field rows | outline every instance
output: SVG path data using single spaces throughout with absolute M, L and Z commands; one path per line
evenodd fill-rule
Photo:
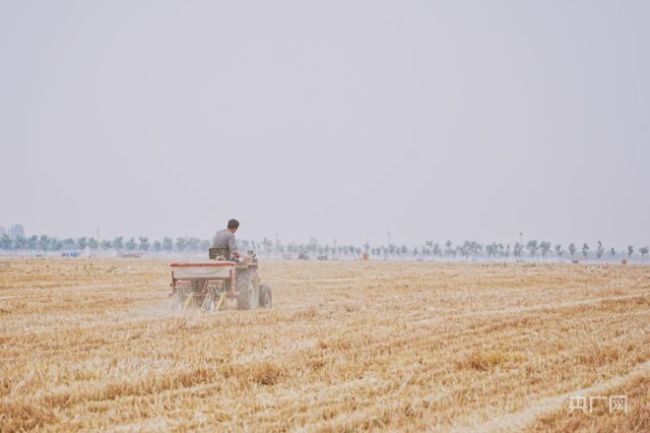
M 240 312 L 232 308 L 212 315 L 168 312 L 168 268 L 165 262 L 140 260 L 11 260 L 0 272 L 0 431 L 30 430 L 49 431 L 289 431 L 337 432 L 352 431 L 592 431 L 599 426 L 642 432 L 650 431 L 648 363 L 650 359 L 650 270 L 644 266 L 501 265 L 375 262 L 264 262 L 259 272 L 274 289 L 273 310 Z M 603 412 L 592 415 L 568 414 L 566 395 L 601 384 L 629 395 L 631 410 L 627 417 Z

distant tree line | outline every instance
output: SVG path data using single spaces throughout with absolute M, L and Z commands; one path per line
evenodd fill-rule
M 505 244 L 496 242 L 484 243 L 473 241 L 466 241 L 456 244 L 449 240 L 443 243 L 428 241 L 419 246 L 396 245 L 392 243 L 384 245 L 339 245 L 321 244 L 313 237 L 308 243 L 283 243 L 265 238 L 260 241 L 240 240 L 240 248 L 245 251 L 252 250 L 263 256 L 293 258 L 297 256 L 304 258 L 316 258 L 358 257 L 365 253 L 373 257 L 386 258 L 407 258 L 472 259 L 476 258 L 497 259 L 579 259 L 601 259 L 630 258 L 637 254 L 644 260 L 649 251 L 648 245 L 636 249 L 632 244 L 621 250 L 606 246 L 600 240 L 592 245 L 571 243 L 564 245 L 547 241 L 529 240 L 524 243 Z M 0 251 L 62 252 L 74 250 L 79 251 L 104 251 L 146 253 L 196 253 L 207 251 L 211 244 L 211 240 L 192 237 L 168 237 L 152 240 L 147 236 L 133 237 L 118 236 L 112 239 L 99 240 L 93 237 L 61 238 L 44 235 L 21 236 L 4 233 L 0 236 Z
M 120 236 L 110 239 L 98 240 L 92 237 L 69 238 L 58 238 L 45 235 L 25 237 L 20 236 L 14 237 L 4 234 L 0 239 L 0 250 L 10 250 L 17 251 L 24 250 L 48 252 L 53 251 L 88 250 L 147 252 L 153 252 L 174 251 L 178 252 L 208 250 L 211 241 L 192 237 L 179 237 L 175 239 L 168 237 L 151 241 L 149 237 L 144 236 L 127 238 Z

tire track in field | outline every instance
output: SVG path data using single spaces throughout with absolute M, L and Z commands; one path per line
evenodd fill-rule
M 565 403 L 573 396 L 580 395 L 597 395 L 605 393 L 609 390 L 619 387 L 636 378 L 650 374 L 650 360 L 638 365 L 625 375 L 614 377 L 604 382 L 580 389 L 539 400 L 525 409 L 520 411 L 499 416 L 487 422 L 468 426 L 457 427 L 446 430 L 450 433 L 507 433 L 517 431 L 521 431 L 542 416 L 560 410 Z
M 650 291 L 646 292 L 612 297 L 590 298 L 590 299 L 559 303 L 537 305 L 528 307 L 514 307 L 464 312 L 457 314 L 450 314 L 428 319 L 423 319 L 412 323 L 417 324 L 425 324 L 444 319 L 448 319 L 496 314 L 506 314 L 532 312 L 536 311 L 553 310 L 576 307 L 586 305 L 592 305 L 610 301 L 614 301 L 627 300 L 637 298 L 643 298 L 650 295 Z
M 29 290 L 28 294 L 20 294 L 0 296 L 0 300 L 15 299 L 48 299 L 54 296 L 51 290 L 56 290 L 56 296 L 83 295 L 97 294 L 106 295 L 121 294 L 125 291 L 133 292 L 130 284 L 99 283 L 101 284 L 92 284 L 54 287 L 36 286 L 35 288 L 27 289 L 15 287 L 4 290 L 14 292 L 22 292 Z M 140 289 L 135 292 L 149 291 L 151 289 Z M 46 291 L 46 293 L 34 293 Z

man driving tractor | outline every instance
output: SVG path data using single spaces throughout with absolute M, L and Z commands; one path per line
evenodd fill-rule
M 214 254 L 219 256 L 223 256 L 225 260 L 229 260 L 234 259 L 234 261 L 238 261 L 240 259 L 241 255 L 237 246 L 235 235 L 240 223 L 235 219 L 230 219 L 227 224 L 227 228 L 219 231 L 214 236 L 210 255 Z
M 171 308 L 184 309 L 192 305 L 204 311 L 216 311 L 221 308 L 225 298 L 237 299 L 237 308 L 241 310 L 260 308 L 271 308 L 272 302 L 272 296 L 270 286 L 260 283 L 257 258 L 253 250 L 249 251 L 247 255 L 242 256 L 237 245 L 235 235 L 240 223 L 234 219 L 230 219 L 226 229 L 218 231 L 213 238 L 212 246 L 209 250 L 209 261 L 202 261 L 195 263 L 172 263 L 172 291 L 171 295 L 174 299 Z

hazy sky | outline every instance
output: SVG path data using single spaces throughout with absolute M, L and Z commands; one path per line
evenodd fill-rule
M 312 235 L 323 241 L 384 242 L 390 230 L 394 242 L 493 240 L 513 242 L 521 229 L 526 237 L 564 242 L 601 240 L 619 245 L 650 243 L 650 2 L 646 1 L 216 1 L 0 1 L 0 226 L 22 221 L 28 232 L 62 236 L 121 235 L 188 235 L 208 237 L 232 216 L 241 220 L 240 237 L 254 239 L 277 234 L 284 240 L 306 240 Z

